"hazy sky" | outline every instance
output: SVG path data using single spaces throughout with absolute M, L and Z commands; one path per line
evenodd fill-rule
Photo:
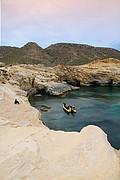
M 2 0 L 2 4 L 1 9 L 2 19 L 1 26 L 2 28 L 1 45 L 22 46 L 28 42 L 34 41 L 39 44 L 43 48 L 55 43 L 62 42 L 67 42 L 83 44 L 87 44 L 95 46 L 110 47 L 120 49 L 120 0 Z

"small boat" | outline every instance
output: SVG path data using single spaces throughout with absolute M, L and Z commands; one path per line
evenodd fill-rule
M 66 111 L 68 113 L 76 113 L 76 110 L 73 105 L 73 107 L 71 106 L 66 106 L 65 102 L 64 104 L 63 102 L 63 107 L 64 111 Z
M 71 113 L 72 110 L 71 107 L 66 108 L 63 104 L 63 107 L 64 111 L 68 112 L 66 113 Z
M 72 108 L 72 112 L 75 113 L 76 113 L 76 110 L 73 106 Z

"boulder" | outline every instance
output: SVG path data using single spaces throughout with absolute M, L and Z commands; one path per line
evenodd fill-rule
M 74 91 L 76 89 L 80 89 L 77 87 L 75 89 L 74 88 L 73 86 L 71 86 L 64 82 L 65 83 L 59 83 L 51 81 L 52 82 L 50 82 L 45 85 L 46 93 L 50 95 L 54 95 L 57 96 L 61 95 L 66 92 L 73 90 L 74 89 Z

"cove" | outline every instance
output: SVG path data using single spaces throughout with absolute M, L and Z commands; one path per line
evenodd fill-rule
M 47 112 L 42 112 L 42 120 L 47 127 L 54 130 L 60 130 L 68 132 L 75 131 L 79 132 L 82 128 L 88 125 L 95 125 L 99 127 L 107 134 L 108 138 L 109 141 L 112 146 L 117 149 L 120 149 L 120 87 L 101 87 L 97 86 L 99 87 L 81 87 L 81 89 L 77 91 L 73 91 L 68 93 L 63 97 L 50 96 L 45 94 L 41 96 L 36 96 L 30 100 L 31 105 L 39 110 L 40 110 L 41 105 L 43 105 L 51 107 L 51 109 Z M 68 114 L 62 109 L 63 102 L 67 103 L 69 105 L 73 105 L 76 107 L 77 113 L 72 114 Z

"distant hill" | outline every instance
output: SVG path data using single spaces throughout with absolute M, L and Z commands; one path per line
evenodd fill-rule
M 35 43 L 28 42 L 30 43 L 28 43 L 24 46 L 22 48 L 10 47 L 5 46 L 1 46 L 0 53 L 0 61 L 1 61 L 5 63 L 15 63 L 32 64 L 43 64 L 50 65 L 49 61 L 51 58 L 51 56 L 44 51 L 45 50 L 40 47 L 40 46 Z
M 68 65 L 79 65 L 88 63 L 94 60 L 100 59 L 111 58 L 119 59 L 120 61 L 120 51 L 111 48 L 95 47 L 88 45 L 77 44 L 67 43 L 58 43 L 50 46 L 44 49 L 42 48 L 37 44 L 33 42 L 29 42 L 24 46 L 20 48 L 7 46 L 1 46 L 0 49 L 0 61 L 8 64 L 13 63 L 33 64 L 43 64 L 46 66 L 54 66 L 59 64 Z

